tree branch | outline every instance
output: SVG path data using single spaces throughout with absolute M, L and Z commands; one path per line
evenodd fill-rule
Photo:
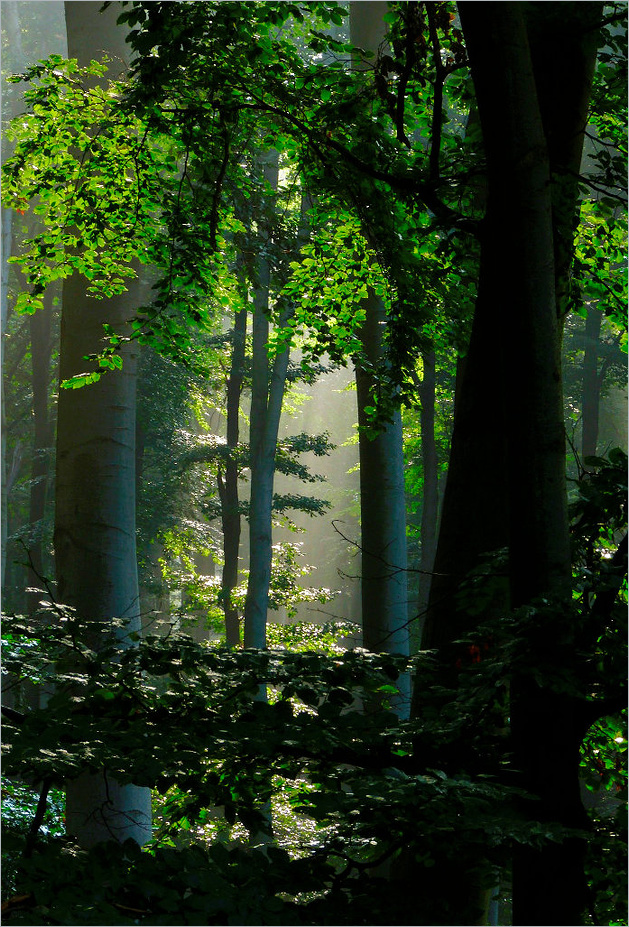
M 287 111 L 258 99 L 255 104 L 244 104 L 242 108 L 254 109 L 274 114 L 289 122 L 303 134 L 312 149 L 324 165 L 329 165 L 330 161 L 323 146 L 336 152 L 346 161 L 366 176 L 385 183 L 408 199 L 416 196 L 431 213 L 443 224 L 468 232 L 476 237 L 480 236 L 480 223 L 476 220 L 461 214 L 444 203 L 436 194 L 434 185 L 420 180 L 408 174 L 400 175 L 378 169 L 366 162 L 333 138 L 321 138 L 318 132 L 310 128 L 300 119 Z
M 426 9 L 435 70 L 435 81 L 433 99 L 431 134 L 429 160 L 429 175 L 431 182 L 438 183 L 440 169 L 439 165 L 443 117 L 443 86 L 448 73 L 441 63 L 441 49 L 437 29 L 434 5 L 426 4 Z
M 406 32 L 405 62 L 398 86 L 395 118 L 397 138 L 409 148 L 411 148 L 411 144 L 404 130 L 404 119 L 406 90 L 416 59 L 415 41 L 416 35 L 415 25 L 417 14 L 418 3 L 412 0 L 408 4 L 408 12 L 405 18 Z

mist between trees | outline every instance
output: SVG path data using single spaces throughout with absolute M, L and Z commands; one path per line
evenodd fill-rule
M 3 0 L 2 303 L 3 916 L 9 924 L 518 924 L 626 924 L 627 344 L 627 4 L 587 2 L 114 2 Z

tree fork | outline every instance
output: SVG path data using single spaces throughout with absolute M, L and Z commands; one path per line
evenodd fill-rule
M 489 279 L 495 324 L 502 322 L 503 381 L 509 412 L 503 421 L 507 440 L 507 480 L 509 503 L 509 583 L 512 608 L 542 599 L 562 603 L 570 599 L 571 571 L 565 479 L 565 457 L 558 316 L 562 315 L 564 256 L 571 246 L 571 228 L 566 216 L 575 212 L 564 198 L 559 211 L 553 199 L 551 172 L 561 146 L 547 138 L 552 116 L 541 111 L 526 18 L 528 4 L 461 3 L 460 12 L 474 80 L 487 157 L 489 195 L 485 237 L 482 244 L 481 265 Z M 519 677 L 512 684 L 511 724 L 514 765 L 520 772 L 522 785 L 540 801 L 534 815 L 544 821 L 554 821 L 568 828 L 583 827 L 586 821 L 577 786 L 581 729 L 574 700 L 554 691 L 549 683 L 539 686 L 528 677 Z M 586 898 L 583 865 L 584 842 L 575 836 L 559 844 L 518 848 L 514 861 L 514 924 L 581 924 Z M 576 655 L 573 641 L 567 641 L 557 657 L 560 666 L 572 668 Z M 555 4 L 547 4 L 551 18 L 556 15 Z M 548 93 L 552 108 L 561 102 Z M 549 607 L 548 618 L 552 632 L 553 612 Z M 582 135 L 585 125 L 570 128 Z M 508 312 L 503 311 L 508 293 Z

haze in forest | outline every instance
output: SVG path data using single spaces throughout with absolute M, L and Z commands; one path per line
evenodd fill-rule
M 97 3 L 2 0 L 2 378 L 3 914 L 9 923 L 35 923 L 627 924 L 622 886 L 626 871 L 627 363 L 627 4 L 580 3 L 172 2 Z

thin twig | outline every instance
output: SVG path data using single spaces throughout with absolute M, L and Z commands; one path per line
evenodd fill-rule
M 24 856 L 28 859 L 32 854 L 37 841 L 38 834 L 46 812 L 48 797 L 52 782 L 50 778 L 43 779 L 43 781 L 35 814 L 30 826 L 26 839 L 26 843 Z

